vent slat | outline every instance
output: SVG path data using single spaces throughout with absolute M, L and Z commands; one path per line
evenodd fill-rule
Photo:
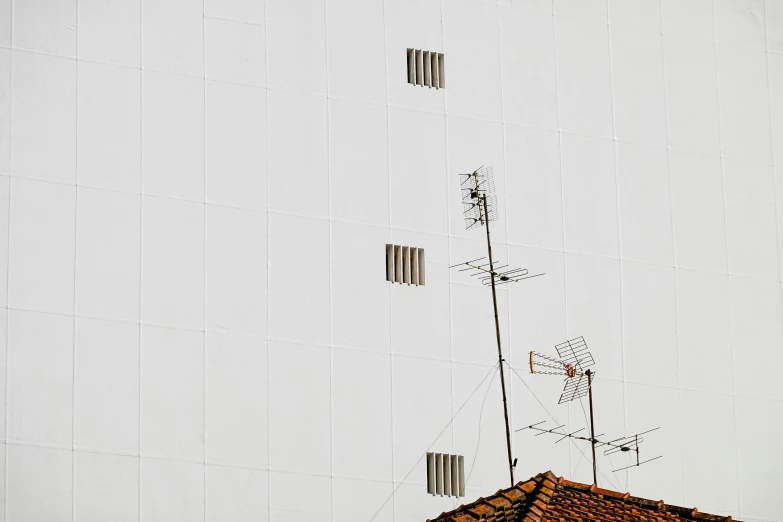
M 394 245 L 388 244 L 386 246 L 386 280 L 390 282 L 394 282 Z
M 394 246 L 395 262 L 395 274 L 394 281 L 398 283 L 402 283 L 402 247 L 396 245 Z
M 434 453 L 428 452 L 427 455 L 427 492 L 432 495 L 435 495 L 435 458 Z
M 458 458 L 458 465 L 459 489 L 458 493 L 460 498 L 465 496 L 465 477 L 464 460 L 464 456 L 459 455 Z
M 460 489 L 459 488 L 460 484 L 459 479 L 459 467 L 458 463 L 459 457 L 456 455 L 450 455 L 450 470 L 451 490 L 453 496 L 461 496 L 459 493 Z
M 433 52 L 431 55 L 431 68 L 432 84 L 436 89 L 440 88 L 439 75 L 439 58 L 440 54 Z
M 418 251 L 419 274 L 418 275 L 419 285 L 424 287 L 425 283 L 425 256 L 423 248 L 419 248 Z
M 444 488 L 444 495 L 448 496 L 452 496 L 451 479 L 451 469 L 450 462 L 451 464 L 451 459 L 449 455 L 444 455 L 443 462 Z
M 432 87 L 431 62 L 431 53 L 428 51 L 424 51 L 423 54 L 424 81 L 424 85 L 428 87 Z
M 416 85 L 423 85 L 423 59 L 421 50 L 415 50 L 416 66 Z
M 411 277 L 410 254 L 410 247 L 404 246 L 406 247 L 402 247 L 403 271 L 403 284 L 411 284 Z
M 436 459 L 436 463 L 435 467 L 436 473 L 436 493 L 441 496 L 443 496 L 443 455 L 439 453 L 435 454 Z
M 418 273 L 419 275 L 418 260 L 418 253 L 419 249 L 411 246 L 410 251 L 410 255 L 411 277 L 411 284 L 415 285 L 419 285 L 419 280 Z
M 407 51 L 407 61 L 408 79 L 408 83 L 416 85 L 416 72 L 415 53 L 414 49 L 409 48 Z
M 445 89 L 445 59 L 443 54 L 439 52 L 438 56 L 439 80 L 439 86 L 441 89 Z

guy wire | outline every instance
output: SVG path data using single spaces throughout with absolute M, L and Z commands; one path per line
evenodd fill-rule
M 584 408 L 583 402 L 583 398 L 579 398 L 579 402 L 582 410 L 583 412 L 583 416 L 585 421 L 585 425 L 589 427 L 589 421 L 588 423 L 586 412 Z M 573 472 L 575 476 L 581 462 L 585 456 L 585 455 L 586 454 L 582 453 Z
M 525 386 L 531 394 L 552 420 L 557 424 L 557 422 L 553 415 L 552 415 L 519 374 L 510 364 L 506 363 L 509 368 L 519 379 Z M 620 486 L 615 482 L 609 478 L 598 468 L 598 473 L 609 483 L 616 487 L 617 487 L 617 492 L 621 490 Z M 584 451 L 571 439 L 569 438 L 570 441 L 584 457 L 585 455 Z
M 478 435 L 476 448 L 470 470 L 466 479 L 465 483 L 468 484 L 474 468 L 480 446 L 481 430 L 481 422 L 483 415 L 484 407 L 486 403 L 487 398 L 491 389 L 492 382 L 494 382 L 494 379 L 498 372 L 497 368 L 495 372 L 490 380 L 485 396 L 482 402 L 481 408 L 479 413 L 478 428 Z
M 425 457 L 427 453 L 451 424 L 489 376 L 498 367 L 498 363 L 495 363 L 490 369 L 478 385 L 444 427 L 438 434 L 422 455 L 421 455 L 388 497 L 384 501 L 379 508 L 373 515 L 368 522 L 372 522 L 378 515 L 389 501 L 396 493 L 398 489 L 402 486 L 421 460 Z

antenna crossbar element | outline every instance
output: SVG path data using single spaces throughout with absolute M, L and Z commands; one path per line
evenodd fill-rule
M 566 438 L 568 438 L 590 442 L 592 438 L 577 435 L 575 434 L 585 429 L 584 427 L 574 432 L 566 433 L 558 430 L 566 425 L 559 425 L 549 430 L 539 426 L 547 421 L 542 421 L 516 430 L 518 432 L 528 429 L 539 432 L 534 436 L 538 436 L 546 434 L 552 434 L 562 437 L 557 442 Z
M 571 438 L 577 433 L 584 430 L 586 428 L 580 428 L 580 429 L 570 433 L 565 436 L 562 437 L 555 442 L 556 444 L 567 438 Z
M 536 429 L 541 432 L 535 436 L 539 436 L 546 433 L 549 433 L 560 434 L 554 431 L 555 430 L 562 428 L 566 425 L 559 425 L 551 429 L 547 430 L 535 428 L 532 429 Z
M 640 443 L 643 439 L 642 435 L 650 433 L 660 429 L 660 427 L 656 427 L 645 431 L 634 434 L 635 435 L 621 437 L 607 442 L 600 443 L 598 446 L 605 445 L 616 447 L 621 447 L 634 441 L 637 436 Z
M 659 455 L 650 459 L 645 460 L 637 463 L 617 469 L 613 470 L 613 472 L 616 472 L 631 468 L 632 467 L 637 467 L 663 457 L 663 455 Z
M 613 447 L 610 449 L 604 451 L 604 455 L 607 456 L 620 452 L 626 452 L 631 451 L 630 445 L 634 443 L 642 443 L 644 440 L 644 438 L 640 437 L 635 442 L 633 439 L 625 442 L 618 447 Z

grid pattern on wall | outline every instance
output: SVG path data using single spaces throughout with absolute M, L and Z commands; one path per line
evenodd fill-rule
M 498 294 L 507 362 L 512 428 L 553 416 L 572 431 L 584 426 L 581 406 L 555 406 L 561 383 L 527 382 L 542 404 L 522 384 L 526 354 L 584 334 L 601 366 L 595 389 L 597 431 L 624 434 L 654 423 L 663 426 L 648 442 L 667 457 L 637 472 L 608 473 L 612 463 L 599 455 L 600 485 L 744 520 L 781 522 L 783 496 L 768 493 L 770 484 L 782 484 L 780 429 L 783 412 L 780 226 L 783 147 L 783 31 L 776 3 L 735 0 L 567 1 L 284 2 L 134 0 L 114 3 L 12 1 L 0 17 L 0 245 L 0 301 L 1 422 L 0 477 L 5 520 L 170 520 L 369 521 L 427 520 L 462 501 L 426 494 L 425 448 L 466 456 L 466 499 L 483 497 L 507 485 L 503 423 L 488 291 L 450 277 L 447 266 L 481 255 L 482 236 L 464 231 L 457 174 L 482 164 L 494 165 L 501 219 L 491 229 L 497 258 L 547 274 Z M 549 469 L 575 481 L 590 482 L 589 461 L 578 449 L 522 437 L 513 440 L 519 480 Z M 380 277 L 380 244 L 426 246 L 427 286 L 419 292 Z M 449 58 L 449 89 L 423 92 L 407 84 L 406 48 L 441 49 Z

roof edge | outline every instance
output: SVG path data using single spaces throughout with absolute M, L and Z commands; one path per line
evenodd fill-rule
M 499 490 L 493 495 L 480 498 L 470 504 L 463 504 L 452 510 L 442 513 L 433 519 L 427 519 L 427 522 L 466 522 L 479 521 L 500 511 L 523 515 L 523 522 L 539 522 L 550 501 L 558 489 L 570 489 L 635 505 L 646 509 L 669 512 L 685 520 L 712 522 L 741 522 L 730 516 L 714 515 L 700 512 L 696 507 L 690 508 L 667 504 L 662 500 L 657 501 L 634 496 L 627 492 L 619 492 L 573 481 L 557 476 L 550 470 L 535 476 L 526 481 L 521 481 L 509 488 Z
M 551 470 L 540 474 L 526 481 L 521 481 L 512 487 L 498 490 L 494 495 L 480 498 L 469 504 L 463 504 L 453 510 L 442 513 L 433 519 L 427 519 L 427 522 L 435 522 L 481 520 L 497 510 L 515 510 L 521 513 L 523 509 L 527 509 L 526 522 L 538 522 L 558 486 L 559 479 Z

